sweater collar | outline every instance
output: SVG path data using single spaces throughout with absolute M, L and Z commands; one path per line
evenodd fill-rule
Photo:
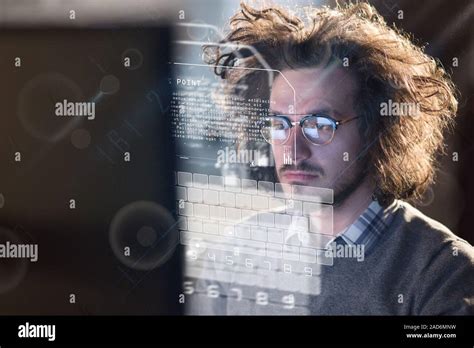
M 332 239 L 327 245 L 335 242 L 353 246 L 360 245 L 364 245 L 365 254 L 366 253 L 375 246 L 376 242 L 383 234 L 387 229 L 393 218 L 398 203 L 395 199 L 389 206 L 383 208 L 375 199 L 362 214 L 347 228 Z

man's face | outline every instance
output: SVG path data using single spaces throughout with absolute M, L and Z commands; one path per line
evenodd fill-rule
M 273 145 L 273 149 L 278 179 L 282 183 L 328 188 L 333 189 L 335 204 L 339 204 L 355 190 L 364 178 L 363 172 L 365 165 L 362 160 L 355 161 L 362 149 L 363 143 L 358 130 L 357 119 L 338 127 L 331 142 L 321 146 L 314 145 L 305 138 L 299 125 L 292 128 L 290 137 L 284 145 Z M 346 120 L 357 116 L 354 109 L 357 85 L 355 80 L 348 71 L 342 68 L 331 69 L 310 68 L 304 69 L 282 71 L 288 82 L 279 75 L 274 82 L 270 99 L 270 112 L 287 115 L 293 121 L 298 121 L 302 118 L 302 114 L 324 113 L 336 120 Z M 292 157 L 289 165 L 288 157 Z M 294 88 L 294 93 L 289 84 Z M 295 107 L 291 108 L 294 103 Z

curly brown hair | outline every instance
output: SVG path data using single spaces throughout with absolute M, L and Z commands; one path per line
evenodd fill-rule
M 413 43 L 409 35 L 394 27 L 388 26 L 373 6 L 366 3 L 351 3 L 331 8 L 305 8 L 306 20 L 278 7 L 256 9 L 242 3 L 240 11 L 230 19 L 230 31 L 223 42 L 242 45 L 229 51 L 218 45 L 205 47 L 207 63 L 215 65 L 215 72 L 230 83 L 226 83 L 232 94 L 236 92 L 232 86 L 244 84 L 250 87 L 244 92 L 249 96 L 269 97 L 268 76 L 264 71 L 234 69 L 235 65 L 253 68 L 265 68 L 253 52 L 256 50 L 272 69 L 280 70 L 313 67 L 344 66 L 352 72 L 359 84 L 356 111 L 359 116 L 359 130 L 366 143 L 366 155 L 377 186 L 375 194 L 380 203 L 387 204 L 394 199 L 418 200 L 434 180 L 438 154 L 445 152 L 443 134 L 446 129 L 452 127 L 457 108 L 454 85 L 440 63 L 425 53 L 423 48 Z M 418 117 L 382 117 L 380 112 L 381 104 L 390 101 L 400 103 L 416 103 L 419 109 Z M 255 50 L 250 50 L 245 46 L 253 46 Z

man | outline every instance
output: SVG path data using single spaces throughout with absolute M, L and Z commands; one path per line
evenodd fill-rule
M 330 263 L 321 262 L 318 278 L 307 278 L 305 295 L 298 300 L 304 310 L 293 312 L 319 315 L 334 314 L 419 315 L 474 314 L 474 252 L 472 247 L 439 223 L 429 218 L 407 202 L 419 199 L 434 180 L 436 156 L 443 148 L 443 133 L 452 124 L 457 108 L 452 84 L 442 68 L 404 35 L 390 28 L 370 5 L 362 3 L 334 9 L 312 9 L 308 12 L 308 24 L 277 7 L 257 10 L 245 5 L 231 20 L 231 30 L 226 41 L 244 47 L 227 53 L 216 47 L 208 47 L 209 62 L 215 64 L 217 73 L 227 80 L 228 93 L 236 93 L 236 84 L 246 84 L 245 96 L 259 96 L 270 99 L 268 115 L 258 122 L 262 136 L 271 145 L 279 184 L 288 199 L 295 187 L 306 188 L 309 196 L 330 191 L 331 214 L 321 214 L 319 209 L 308 215 L 321 226 L 330 226 L 323 244 L 332 259 Z M 223 286 L 225 303 L 214 304 L 217 312 L 240 314 L 291 314 L 295 306 L 261 307 L 261 292 L 257 292 L 254 303 L 244 305 L 232 284 L 239 283 L 237 274 L 230 286 Z M 307 246 L 307 239 L 315 236 L 309 230 L 295 228 L 293 219 L 284 238 L 285 244 Z M 270 90 L 265 85 L 268 73 L 260 58 L 267 62 L 276 75 Z M 279 274 L 272 279 L 267 273 L 265 284 L 284 282 Z M 259 55 L 252 53 L 247 46 L 254 46 Z M 288 304 L 289 297 L 282 296 L 283 304 Z M 278 286 L 267 286 L 278 291 Z

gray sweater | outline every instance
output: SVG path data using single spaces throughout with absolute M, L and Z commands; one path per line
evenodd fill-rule
M 188 305 L 192 314 L 292 315 L 297 314 L 327 315 L 474 315 L 474 248 L 451 232 L 446 227 L 423 214 L 408 203 L 398 201 L 394 216 L 387 230 L 365 257 L 362 263 L 353 258 L 335 258 L 333 266 L 323 266 L 321 270 L 321 295 L 307 297 L 305 306 L 285 310 L 281 305 L 269 306 L 261 306 L 251 301 L 236 301 L 226 296 L 215 299 L 209 299 L 202 296 L 191 296 Z M 233 285 L 223 285 L 224 292 L 229 290 Z

